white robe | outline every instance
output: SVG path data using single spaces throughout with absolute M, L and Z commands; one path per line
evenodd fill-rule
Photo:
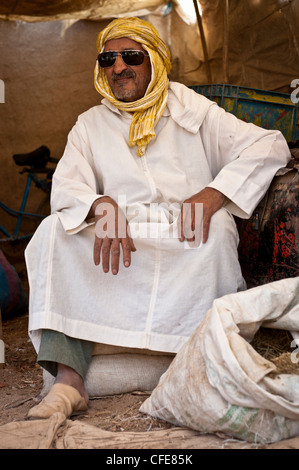
M 41 329 L 46 328 L 63 332 L 67 335 L 100 343 L 176 353 L 190 336 L 216 298 L 245 288 L 237 254 L 238 234 L 232 214 L 248 218 L 265 193 L 276 171 L 288 162 L 290 154 L 285 140 L 279 131 L 267 131 L 256 126 L 242 122 L 204 97 L 177 83 L 171 83 L 166 108 L 155 129 L 156 137 L 148 146 L 144 157 L 137 157 L 136 147 L 129 148 L 127 144 L 131 115 L 120 111 L 106 100 L 81 115 L 69 135 L 66 148 L 54 175 L 51 201 L 52 214 L 43 221 L 28 246 L 25 253 L 30 286 L 30 305 L 29 330 L 34 346 L 38 351 Z M 103 273 L 101 265 L 96 267 L 93 262 L 94 222 L 85 220 L 91 205 L 100 195 L 108 195 L 121 205 L 126 214 L 137 251 L 133 253 L 131 267 L 125 268 L 120 261 L 119 274 Z M 208 242 L 196 248 L 190 248 L 187 243 L 178 241 L 177 226 L 180 203 L 207 186 L 214 188 L 225 194 L 229 200 L 228 204 L 212 216 Z

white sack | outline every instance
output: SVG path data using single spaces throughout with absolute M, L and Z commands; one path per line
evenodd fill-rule
M 117 354 L 101 354 L 93 356 L 91 362 L 85 381 L 85 387 L 90 398 L 95 397 L 100 397 L 132 392 L 133 391 L 151 391 L 156 387 L 161 376 L 168 368 L 173 358 L 173 355 L 156 355 L 129 353 L 119 353 Z M 55 379 L 50 373 L 44 370 L 43 375 L 44 385 L 41 394 L 43 396 L 47 394 Z
M 294 331 L 299 330 L 299 277 L 278 281 L 234 294 L 227 295 L 214 301 L 213 305 L 192 336 L 179 351 L 169 368 L 161 378 L 151 396 L 142 404 L 140 411 L 181 426 L 185 426 L 203 432 L 220 432 L 252 442 L 269 443 L 299 435 L 299 375 L 281 374 L 272 379 L 268 374 L 276 369 L 275 365 L 258 354 L 249 343 L 260 326 Z

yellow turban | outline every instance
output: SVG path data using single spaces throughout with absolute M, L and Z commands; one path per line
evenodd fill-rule
M 133 113 L 130 129 L 129 138 L 129 146 L 137 145 L 138 149 L 137 153 L 140 156 L 144 155 L 146 146 L 155 136 L 154 128 L 161 116 L 166 105 L 168 85 L 168 74 L 171 68 L 170 55 L 169 49 L 159 35 L 156 29 L 149 23 L 138 18 L 123 18 L 112 21 L 99 35 L 97 41 L 97 47 L 98 53 L 102 52 L 105 44 L 108 40 L 126 37 L 131 39 L 141 44 L 144 49 L 149 53 L 152 66 L 152 72 L 151 81 L 146 92 L 145 96 L 138 100 L 131 102 L 124 102 L 117 100 L 113 94 L 108 82 L 105 71 L 100 67 L 97 60 L 94 75 L 94 81 L 97 91 L 119 109 L 125 111 Z

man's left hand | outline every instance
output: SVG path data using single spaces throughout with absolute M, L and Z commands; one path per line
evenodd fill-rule
M 180 230 L 181 230 L 179 239 L 182 243 L 185 239 L 193 245 L 198 246 L 202 240 L 203 244 L 208 240 L 209 230 L 211 218 L 215 212 L 219 210 L 224 204 L 226 197 L 219 190 L 207 187 L 200 192 L 185 200 L 183 204 L 180 216 Z M 201 204 L 201 206 L 196 206 L 197 204 Z

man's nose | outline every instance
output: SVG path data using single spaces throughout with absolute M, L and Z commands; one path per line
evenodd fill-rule
M 127 66 L 123 60 L 121 54 L 118 54 L 116 58 L 116 60 L 114 64 L 114 72 L 118 74 L 120 73 L 127 68 Z

